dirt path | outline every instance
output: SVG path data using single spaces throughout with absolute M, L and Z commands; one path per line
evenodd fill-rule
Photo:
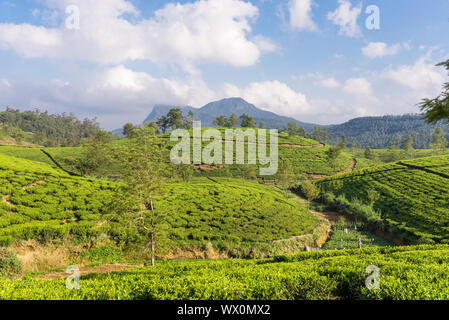
M 79 267 L 80 272 L 80 276 L 85 276 L 91 274 L 102 274 L 121 271 L 126 270 L 133 269 L 139 267 L 138 265 L 118 264 L 110 264 L 108 265 L 104 265 L 93 267 Z M 70 275 L 64 271 L 59 271 L 57 272 L 53 272 L 42 275 L 36 277 L 36 279 L 43 279 L 52 280 L 66 278 Z
M 278 144 L 278 146 L 296 148 L 319 148 L 324 147 L 324 144 L 320 144 L 322 143 L 315 145 L 304 145 L 284 144 Z M 239 144 L 243 144 L 250 145 L 248 144 L 257 145 L 264 145 L 268 146 L 270 144 L 254 143 L 250 143 L 247 141 L 240 141 L 221 139 L 223 140 L 214 140 L 216 142 L 221 142 Z M 203 138 L 196 138 L 192 137 L 191 139 L 200 140 Z M 207 142 L 207 140 L 203 140 L 206 142 Z M 213 139 L 211 139 L 212 142 Z
M 27 186 L 22 187 L 22 190 L 25 190 L 23 191 L 33 188 L 39 184 L 46 183 L 46 180 L 44 179 L 42 180 L 36 181 L 31 184 Z
M 10 201 L 10 197 L 12 196 L 8 195 L 5 195 L 7 196 L 3 196 L 2 201 L 2 202 L 6 204 L 11 208 L 13 208 L 13 206 L 11 202 Z
M 331 211 L 325 212 L 320 212 L 308 209 L 313 214 L 318 217 L 326 220 L 332 225 L 334 225 L 338 223 L 341 218 L 345 218 L 347 222 L 352 220 L 352 218 L 346 215 L 336 212 Z M 307 200 L 298 195 L 297 196 L 297 201 L 302 204 L 307 206 L 311 203 Z

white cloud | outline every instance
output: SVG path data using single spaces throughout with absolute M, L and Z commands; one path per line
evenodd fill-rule
M 7 91 L 3 92 L 2 82 L 0 80 L 0 105 L 10 105 L 14 102 L 14 107 L 26 109 L 37 107 L 50 112 L 72 112 L 81 117 L 92 117 L 101 115 L 101 123 L 108 129 L 114 129 L 129 121 L 140 123 L 151 111 L 154 104 L 182 105 L 191 105 L 195 107 L 199 107 L 217 98 L 215 92 L 211 91 L 203 81 L 195 78 L 180 80 L 172 80 L 164 78 L 156 78 L 144 72 L 136 72 L 121 65 L 115 67 L 109 67 L 99 71 L 85 72 L 78 78 L 70 82 L 58 79 L 54 79 L 48 82 L 34 83 L 23 81 L 10 84 Z
M 225 84 L 224 89 L 225 96 L 230 97 L 240 97 L 262 109 L 282 115 L 296 117 L 300 116 L 306 113 L 310 112 L 310 106 L 304 94 L 295 91 L 286 84 L 276 80 L 275 81 L 257 82 L 250 83 L 246 88 L 239 88 L 232 84 Z
M 279 46 L 273 41 L 270 39 L 266 37 L 258 35 L 259 36 L 256 36 L 251 39 L 262 53 L 275 52 L 280 50 Z
M 372 88 L 371 84 L 366 78 L 360 77 L 358 78 L 351 78 L 346 81 L 343 90 L 347 93 L 359 95 L 371 95 L 372 93 Z
M 7 88 L 11 87 L 11 86 L 10 82 L 6 79 L 0 79 L 0 84 L 5 87 Z
M 338 0 L 339 6 L 334 12 L 328 12 L 327 18 L 340 27 L 339 33 L 342 35 L 346 35 L 350 37 L 356 37 L 361 35 L 361 30 L 357 23 L 358 16 L 359 16 L 362 10 L 362 3 L 352 8 L 352 3 L 348 0 Z
M 389 55 L 393 55 L 397 54 L 400 50 L 404 48 L 408 48 L 409 47 L 405 44 L 404 46 L 398 43 L 393 45 L 389 46 L 385 43 L 381 42 L 370 42 L 367 47 L 362 48 L 362 51 L 363 55 L 371 59 L 379 58 L 384 57 Z
M 317 27 L 312 18 L 312 4 L 313 4 L 312 0 L 290 0 L 288 6 L 290 17 L 290 25 L 292 29 L 300 30 L 305 30 L 316 31 Z
M 66 29 L 64 21 L 58 28 L 48 28 L 27 24 L 0 24 L 0 48 L 13 50 L 27 58 L 42 57 L 90 61 L 103 64 L 119 64 L 131 60 L 146 60 L 163 64 L 178 64 L 188 71 L 194 72 L 198 63 L 214 62 L 236 66 L 250 66 L 258 62 L 262 51 L 272 51 L 273 46 L 269 39 L 254 38 L 258 41 L 251 41 L 248 37 L 252 30 L 250 24 L 258 15 L 258 8 L 250 3 L 239 0 L 204 0 L 183 4 L 169 4 L 155 12 L 154 17 L 147 19 L 142 19 L 139 12 L 130 1 L 121 0 L 98 1 L 94 0 L 46 0 L 45 5 L 51 10 L 56 10 L 64 16 L 66 6 L 77 5 L 81 11 L 79 31 Z M 124 17 L 131 17 L 134 21 L 130 21 Z
M 430 62 L 430 58 L 431 50 L 426 55 L 420 58 L 412 65 L 403 65 L 395 68 L 391 67 L 387 68 L 382 74 L 381 77 L 391 80 L 396 83 L 415 91 L 415 94 L 422 96 L 436 94 L 440 91 L 442 86 L 445 81 L 446 73 L 443 68 L 435 66 L 436 62 Z
M 340 87 L 340 83 L 333 77 L 328 77 L 330 78 L 325 78 L 315 82 L 314 85 L 321 87 L 328 88 L 336 88 Z

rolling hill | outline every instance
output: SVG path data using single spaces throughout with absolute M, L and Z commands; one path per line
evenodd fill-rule
M 295 174 L 324 175 L 329 175 L 333 174 L 333 170 L 328 163 L 325 153 L 329 146 L 323 145 L 314 140 L 300 137 L 291 137 L 284 133 L 279 133 L 279 154 L 281 161 L 286 160 L 290 160 Z M 34 147 L 4 146 L 0 146 L 0 154 L 3 154 L 20 158 L 47 163 L 53 165 L 52 161 L 42 152 L 40 148 Z M 54 148 L 43 148 L 66 169 L 73 172 L 75 169 L 63 163 L 64 158 L 71 157 L 75 158 L 81 154 L 81 147 L 58 147 Z M 210 170 L 206 172 L 196 172 L 196 175 L 203 176 L 230 176 L 238 178 L 242 176 L 241 166 L 233 166 L 231 172 L 227 173 L 218 168 Z M 338 162 L 337 169 L 340 172 L 349 168 L 352 163 L 352 155 L 345 151 L 341 156 Z M 103 171 L 107 176 L 114 176 L 118 174 L 116 165 L 110 167 Z M 176 144 L 168 141 L 169 133 L 161 136 L 167 139 L 167 147 L 169 148 Z M 126 139 L 111 142 L 112 145 L 117 144 L 127 144 Z M 222 133 L 224 139 L 224 128 L 218 128 Z M 203 148 L 209 142 L 202 142 Z M 203 131 L 207 129 L 203 127 Z M 247 145 L 244 149 L 247 150 Z
M 358 199 L 368 203 L 368 190 L 374 190 L 379 193 L 379 199 L 374 202 L 374 208 L 380 210 L 385 228 L 393 230 L 403 237 L 404 242 L 449 243 L 449 156 L 445 155 L 398 162 L 360 170 L 345 174 L 323 179 L 319 183 L 320 188 L 325 192 L 331 192 L 337 195 L 344 195 L 349 199 Z
M 169 183 L 164 188 L 164 196 L 155 200 L 155 207 L 161 206 L 170 214 L 167 221 L 169 231 L 167 235 L 171 242 L 171 247 L 200 246 L 211 242 L 216 250 L 232 256 L 252 257 L 257 256 L 267 256 L 282 252 L 303 248 L 305 244 L 314 244 L 313 235 L 320 223 L 319 219 L 312 215 L 303 207 L 295 201 L 287 200 L 284 193 L 273 188 L 255 183 L 229 179 L 197 179 L 190 183 Z M 18 240 L 34 239 L 45 242 L 70 237 L 82 242 L 94 239 L 103 233 L 118 241 L 122 240 L 123 228 L 118 231 L 113 224 L 102 222 L 107 211 L 107 204 L 117 186 L 117 182 L 73 177 L 44 163 L 16 158 L 0 154 L 0 245 L 7 246 Z

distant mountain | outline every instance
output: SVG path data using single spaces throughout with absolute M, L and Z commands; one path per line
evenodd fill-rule
M 425 122 L 421 115 L 413 114 L 408 115 L 394 116 L 389 115 L 380 117 L 365 117 L 353 119 L 343 124 L 328 126 L 327 128 L 331 140 L 331 144 L 336 144 L 343 134 L 350 144 L 354 139 L 360 147 L 385 148 L 389 146 L 389 142 L 393 141 L 400 144 L 407 138 L 412 136 L 414 140 L 414 147 L 418 149 L 428 148 L 431 141 L 433 132 L 437 127 L 441 127 L 446 133 L 449 141 L 448 127 L 442 123 L 437 125 L 430 125 Z
M 288 122 L 295 121 L 299 126 L 303 126 L 308 131 L 313 131 L 314 124 L 302 122 L 292 118 L 278 115 L 271 112 L 262 110 L 240 98 L 229 98 L 207 104 L 201 108 L 183 107 L 160 105 L 155 105 L 149 116 L 145 119 L 144 123 L 150 122 L 156 120 L 162 116 L 167 114 L 170 109 L 175 108 L 180 108 L 185 116 L 191 110 L 194 114 L 194 118 L 201 120 L 203 127 L 210 127 L 214 126 L 213 121 L 218 117 L 222 115 L 229 117 L 234 113 L 239 117 L 243 114 L 246 114 L 252 117 L 258 124 L 263 121 L 267 129 L 283 129 L 287 127 Z
M 230 98 L 212 102 L 198 109 L 188 106 L 155 105 L 152 111 L 143 123 L 154 121 L 168 113 L 171 108 L 180 108 L 185 116 L 191 110 L 194 114 L 194 118 L 201 120 L 203 127 L 214 127 L 213 121 L 219 116 L 222 115 L 229 117 L 234 113 L 239 117 L 243 114 L 247 114 L 252 117 L 259 124 L 262 120 L 268 129 L 285 129 L 290 121 L 295 121 L 299 126 L 303 126 L 309 133 L 313 133 L 314 125 L 328 130 L 331 144 L 336 145 L 343 134 L 350 145 L 354 139 L 360 147 L 381 148 L 385 148 L 389 146 L 389 142 L 393 141 L 399 144 L 411 135 L 414 139 L 414 147 L 418 149 L 428 148 L 431 141 L 432 135 L 436 127 L 440 127 L 444 129 L 449 141 L 449 130 L 444 124 L 432 125 L 427 124 L 423 119 L 421 115 L 413 114 L 397 116 L 390 115 L 379 117 L 365 117 L 353 119 L 342 124 L 332 125 L 317 125 L 310 123 L 305 123 L 289 117 L 281 116 L 271 112 L 262 110 L 240 98 Z M 122 129 L 117 129 L 112 132 L 121 136 Z

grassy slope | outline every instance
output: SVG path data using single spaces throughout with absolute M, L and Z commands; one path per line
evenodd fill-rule
M 419 238 L 425 238 L 445 242 L 449 241 L 449 156 L 445 155 L 399 162 L 361 170 L 331 178 L 322 179 L 319 184 L 324 191 L 330 191 L 338 195 L 345 194 L 347 198 L 356 198 L 367 201 L 367 190 L 376 189 L 382 197 L 374 205 L 375 209 L 381 210 L 383 219 L 394 225 L 400 230 Z
M 45 238 L 58 238 L 70 233 L 84 238 L 96 222 L 109 193 L 113 186 L 111 182 L 85 179 L 72 177 L 63 172 L 43 163 L 8 156 L 0 154 L 0 197 L 2 201 L 0 205 L 0 243 L 9 245 L 14 239 Z
M 307 174 L 329 175 L 333 174 L 333 170 L 327 162 L 325 152 L 330 146 L 325 146 L 314 148 L 299 148 L 283 146 L 283 144 L 289 145 L 310 146 L 320 145 L 317 141 L 310 139 L 299 137 L 290 137 L 284 133 L 279 133 L 279 156 L 281 160 L 289 159 L 292 163 L 295 174 L 309 173 Z M 41 152 L 40 148 L 32 148 L 13 146 L 0 146 L 0 154 L 4 154 L 16 157 L 47 163 L 53 166 L 53 163 Z M 70 171 L 75 171 L 63 163 L 63 159 L 69 157 L 75 158 L 81 153 L 81 148 L 77 147 L 61 148 L 44 148 L 53 158 Z M 338 172 L 346 169 L 350 166 L 352 158 L 351 153 L 345 152 L 340 158 L 337 167 Z M 113 176 L 118 174 L 118 166 L 113 164 L 104 172 L 108 176 Z M 225 174 L 222 170 L 218 169 L 209 171 L 205 174 L 208 176 L 222 176 Z M 231 170 L 230 174 L 234 177 L 240 177 L 241 173 L 238 168 L 235 170 Z M 162 136 L 167 139 L 167 145 L 170 147 L 176 144 L 176 142 L 168 142 L 169 133 Z M 112 144 L 125 144 L 127 140 L 120 140 L 118 141 L 113 141 Z M 224 128 L 218 129 L 224 136 Z M 202 144 L 203 148 L 209 143 L 204 141 Z M 245 154 L 249 147 L 244 144 Z M 198 172 L 198 175 L 204 175 L 204 173 Z M 224 156 L 224 146 L 223 148 L 223 158 Z
M 79 290 L 66 290 L 66 279 L 56 280 L 36 280 L 29 278 L 25 280 L 0 280 L 0 299 L 122 299 L 194 300 L 213 299 L 219 300 L 234 299 L 259 299 L 263 300 L 292 299 L 449 299 L 448 281 L 449 247 L 445 245 L 384 248 L 371 248 L 340 251 L 308 252 L 292 255 L 286 255 L 268 260 L 175 261 L 159 263 L 154 267 L 150 267 L 110 274 L 94 274 L 81 278 Z M 379 289 L 369 290 L 364 283 L 371 273 L 366 273 L 367 266 L 377 266 L 379 270 Z
M 213 181 L 209 179 L 198 179 L 191 183 L 174 183 L 167 185 L 163 198 L 157 200 L 155 205 L 163 207 L 170 215 L 168 219 L 171 240 L 176 244 L 200 243 L 211 242 L 225 246 L 247 247 L 254 244 L 269 244 L 273 241 L 311 233 L 319 221 L 296 202 L 287 200 L 284 193 L 263 185 L 239 180 L 226 179 Z M 109 230 L 107 225 L 97 229 L 92 229 L 100 220 L 105 205 L 115 186 L 115 182 L 72 177 L 43 163 L 10 157 L 0 154 L 0 198 L 5 199 L 0 205 L 0 242 L 9 243 L 15 239 L 23 239 L 47 237 L 62 237 L 69 233 L 76 236 L 85 237 Z

